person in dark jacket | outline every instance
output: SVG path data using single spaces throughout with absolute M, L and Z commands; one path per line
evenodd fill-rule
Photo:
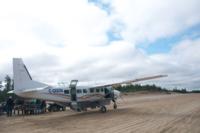
M 11 96 L 10 96 L 6 103 L 6 109 L 7 115 L 8 117 L 12 116 L 12 111 L 14 106 L 14 102 Z
M 42 101 L 40 107 L 40 108 L 43 114 L 44 113 L 46 112 L 46 101 Z

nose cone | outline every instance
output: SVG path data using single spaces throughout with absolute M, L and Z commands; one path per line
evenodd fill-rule
M 120 96 L 120 91 L 116 90 L 114 90 L 114 95 L 115 99 L 119 98 Z

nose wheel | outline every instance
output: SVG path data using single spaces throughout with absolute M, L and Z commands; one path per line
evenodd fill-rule
M 115 101 L 113 107 L 115 109 L 117 109 L 117 105 Z
M 114 104 L 113 105 L 113 109 L 117 109 L 117 107 L 116 100 L 114 99 L 112 100 Z

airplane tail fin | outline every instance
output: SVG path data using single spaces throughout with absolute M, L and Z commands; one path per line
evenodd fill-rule
M 13 58 L 13 69 L 14 85 L 14 91 L 22 91 L 31 89 L 35 89 L 47 86 L 46 84 L 42 83 L 32 80 L 32 78 L 26 67 L 23 62 L 21 58 Z

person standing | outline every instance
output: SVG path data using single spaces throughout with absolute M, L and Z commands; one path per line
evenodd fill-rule
M 12 111 L 14 106 L 14 102 L 11 95 L 10 97 L 9 95 L 9 98 L 6 103 L 6 109 L 7 115 L 8 117 L 12 116 Z
M 46 101 L 43 100 L 40 106 L 42 113 L 45 113 L 46 111 Z

